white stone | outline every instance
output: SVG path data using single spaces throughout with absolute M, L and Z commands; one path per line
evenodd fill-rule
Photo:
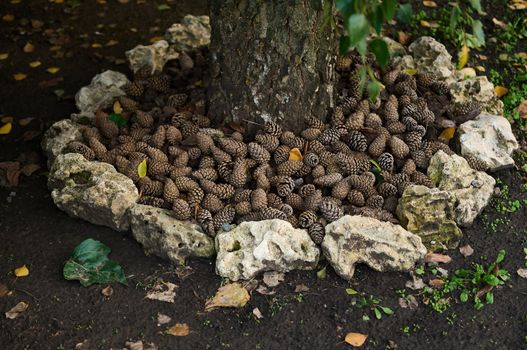
M 466 67 L 462 69 L 457 71 L 456 74 L 456 75 L 459 79 L 457 80 L 464 80 L 473 78 L 477 76 L 476 70 L 474 68 L 470 67 Z
M 244 222 L 230 231 L 218 233 L 215 240 L 217 254 L 216 267 L 216 274 L 234 281 L 242 279 L 250 279 L 265 271 L 271 271 L 286 272 L 297 269 L 307 270 L 315 268 L 318 262 L 320 251 L 310 238 L 306 230 L 296 229 L 288 222 L 281 220 L 276 219 L 254 222 Z
M 409 50 L 413 57 L 416 68 L 420 74 L 428 72 L 433 73 L 441 80 L 447 80 L 452 78 L 455 69 L 452 63 L 452 57 L 447 50 L 445 46 L 431 37 L 424 36 L 417 39 L 409 46 Z
M 164 40 L 161 40 L 147 46 L 139 45 L 130 50 L 125 52 L 126 57 L 128 61 L 130 69 L 135 72 L 144 67 L 150 67 L 150 73 L 161 72 L 166 62 L 170 60 L 176 59 L 179 57 L 179 53 L 169 46 L 168 42 Z
M 405 230 L 401 226 L 367 217 L 347 215 L 327 225 L 325 229 L 326 234 L 322 243 L 322 251 L 338 275 L 349 280 L 354 276 L 356 263 L 364 263 L 378 271 L 407 271 L 413 268 L 416 262 L 424 257 L 427 251 L 421 241 L 420 237 Z
M 197 49 L 204 46 L 208 46 L 210 44 L 211 32 L 210 21 L 208 16 L 198 16 L 188 15 L 183 18 L 182 22 L 173 24 L 167 31 L 165 35 L 166 40 L 174 47 L 176 51 L 188 51 Z
M 404 46 L 398 42 L 388 37 L 381 38 L 385 41 L 388 46 L 389 53 L 391 58 L 399 56 L 404 56 L 408 53 L 407 52 Z
M 64 152 L 71 141 L 82 141 L 82 136 L 81 131 L 82 125 L 75 123 L 69 119 L 65 119 L 55 123 L 44 133 L 41 146 L 47 157 L 48 168 L 50 168 L 56 157 Z
M 125 75 L 119 72 L 108 70 L 100 74 L 97 74 L 91 81 L 90 85 L 81 88 L 75 97 L 77 107 L 82 114 L 92 115 L 99 109 L 109 107 L 116 97 L 124 95 L 126 94 L 121 88 L 126 84 L 130 82 Z
M 138 191 L 132 180 L 122 174 L 118 173 L 112 165 L 105 163 L 93 161 L 87 161 L 82 155 L 73 153 L 58 155 L 50 171 L 48 185 L 53 199 L 58 208 L 66 212 L 71 216 L 83 219 L 94 224 L 106 226 L 123 232 L 129 228 L 129 222 L 126 212 L 135 204 L 139 197 Z
M 503 115 L 503 102 L 498 97 L 495 92 L 493 83 L 489 82 L 486 76 L 478 76 L 468 79 L 462 79 L 450 85 L 450 92 L 453 102 L 464 102 L 473 101 L 479 103 L 483 110 L 492 114 Z
M 447 191 L 456 198 L 454 212 L 456 223 L 461 226 L 470 226 L 474 220 L 481 212 L 491 199 L 494 189 L 495 182 L 494 178 L 484 172 L 472 169 L 464 158 L 454 154 L 450 156 L 442 151 L 438 151 L 431 159 L 428 169 L 428 175 L 435 185 L 441 190 Z
M 511 156 L 514 151 L 520 147 L 512 131 L 511 126 L 508 120 L 502 116 L 483 113 L 473 120 L 463 123 L 458 130 L 460 139 L 461 153 L 464 156 L 473 156 L 487 163 L 491 170 L 496 170 L 502 167 L 513 165 L 514 161 Z
M 130 225 L 133 236 L 143 247 L 147 254 L 153 254 L 177 264 L 184 264 L 187 257 L 209 257 L 215 254 L 213 239 L 206 235 L 203 231 L 200 226 L 189 221 L 182 221 L 178 220 L 171 215 L 172 211 L 145 205 L 136 204 L 129 211 Z

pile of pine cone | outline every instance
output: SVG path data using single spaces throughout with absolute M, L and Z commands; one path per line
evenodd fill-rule
M 355 55 L 347 55 L 339 60 L 337 68 L 340 74 L 339 102 L 327 122 L 311 118 L 306 120 L 307 128 L 298 135 L 281 128 L 277 123 L 267 122 L 253 139 L 248 140 L 241 129 L 212 129 L 210 121 L 205 115 L 204 89 L 198 87 L 206 61 L 199 52 L 192 57 L 185 54 L 170 72 L 152 75 L 141 69 L 125 89 L 126 95 L 116 99 L 126 124 L 120 126 L 111 119 L 110 111 L 99 111 L 96 117 L 96 126 L 84 127 L 84 142 L 72 142 L 69 146 L 71 151 L 82 154 L 86 159 L 107 162 L 134 181 L 140 191 L 140 203 L 174 210 L 172 215 L 181 220 L 195 219 L 209 235 L 214 236 L 216 232 L 232 223 L 269 219 L 288 220 L 293 226 L 307 229 L 314 242 L 320 244 L 324 235 L 324 226 L 346 214 L 364 215 L 386 221 L 397 222 L 393 214 L 399 198 L 410 183 L 434 187 L 426 172 L 430 159 L 438 149 L 452 155 L 447 138 L 438 137 L 442 127 L 437 122 L 461 123 L 479 114 L 480 106 L 471 103 L 453 104 L 449 102 L 447 85 L 430 74 L 409 75 L 403 71 L 391 69 L 378 76 L 386 87 L 375 101 L 361 97 L 358 69 L 362 62 Z M 487 166 L 474 159 L 468 159 L 470 165 L 484 171 Z M 141 178 L 137 168 L 146 159 L 147 175 Z

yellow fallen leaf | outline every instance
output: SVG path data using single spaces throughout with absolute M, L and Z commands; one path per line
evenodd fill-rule
M 420 20 L 420 25 L 424 27 L 433 28 L 437 28 L 439 27 L 439 23 L 437 21 L 429 20 L 431 21 L 424 20 Z
M 406 70 L 405 68 L 405 73 L 407 73 L 409 75 L 413 75 L 417 74 L 417 70 L 415 69 L 407 68 Z
M 15 17 L 13 17 L 15 16 L 11 14 L 7 14 L 3 16 L 2 19 L 3 20 L 7 22 L 9 22 L 13 21 Z
M 23 73 L 16 73 L 18 74 L 14 74 L 13 77 L 16 81 L 20 81 L 26 79 L 27 77 L 27 75 Z
M 0 128 L 0 135 L 5 135 L 10 133 L 12 129 L 12 124 L 13 123 L 9 122 L 7 123 L 1 127 Z
M 29 275 L 29 269 L 25 266 L 27 265 L 23 265 L 22 267 L 16 268 L 14 272 L 16 277 L 25 277 Z
M 469 49 L 467 45 L 464 45 L 459 53 L 458 69 L 462 69 L 467 63 L 469 58 Z
M 12 116 L 5 116 L 0 119 L 0 121 L 3 123 L 12 123 L 14 119 Z
M 146 176 L 147 172 L 147 166 L 146 159 L 145 159 L 138 165 L 137 170 L 139 177 L 142 178 Z
M 497 86 L 494 87 L 495 92 L 498 97 L 501 97 L 507 94 L 508 90 L 506 87 L 497 85 L 499 86 Z
M 205 311 L 210 311 L 222 307 L 234 307 L 236 308 L 245 306 L 248 301 L 250 300 L 250 296 L 246 288 L 241 285 L 241 283 L 234 283 L 228 284 L 218 289 L 218 290 L 213 298 L 208 300 L 205 305 Z
M 475 69 L 479 72 L 484 72 L 486 71 L 485 67 L 481 66 L 475 66 Z
M 15 306 L 5 313 L 6 318 L 10 319 L 14 319 L 18 317 L 22 312 L 26 311 L 29 306 L 30 305 L 26 303 L 22 301 L 23 302 L 20 302 Z
M 28 53 L 29 53 L 33 52 L 35 48 L 34 45 L 29 42 L 28 42 L 24 45 L 23 50 L 23 52 Z
M 303 159 L 303 157 L 300 150 L 297 148 L 292 148 L 289 153 L 289 160 L 296 161 L 302 161 Z
M 91 46 L 93 48 L 100 48 L 103 46 L 99 43 L 92 43 Z
M 345 338 L 345 342 L 353 346 L 354 347 L 358 347 L 362 346 L 368 337 L 368 335 L 366 334 L 350 332 L 351 333 L 346 334 Z
M 56 74 L 59 70 L 60 72 L 60 68 L 56 67 L 50 67 L 46 69 L 47 72 L 51 74 Z
M 9 54 L 7 53 L 0 53 L 0 60 L 4 60 L 8 58 L 9 56 Z
M 526 59 L 527 61 L 527 52 L 520 52 L 516 54 L 518 55 L 517 56 L 522 59 Z
M 167 334 L 175 336 L 187 336 L 189 333 L 189 327 L 186 323 L 180 324 L 182 323 L 176 323 L 175 325 L 167 329 L 165 332 Z
M 455 133 L 455 128 L 451 127 L 444 129 L 439 136 L 441 138 L 443 138 L 449 140 L 453 138 Z
M 158 36 L 150 38 L 150 42 L 153 43 L 157 42 L 164 39 L 164 37 L 162 36 Z
M 123 111 L 122 107 L 119 101 L 117 100 L 116 100 L 113 105 L 113 109 L 114 113 L 119 114 L 121 114 Z
M 42 63 L 39 61 L 33 61 L 29 63 L 29 65 L 32 69 L 33 68 L 39 67 Z
M 430 1 L 424 0 L 423 3 L 424 6 L 427 7 L 433 8 L 437 7 L 437 5 L 434 1 Z

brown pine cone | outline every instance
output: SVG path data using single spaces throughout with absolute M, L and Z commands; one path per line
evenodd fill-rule
M 100 141 L 102 141 L 102 136 L 98 129 L 96 127 L 92 127 L 86 126 L 81 129 L 81 132 L 83 136 L 84 140 L 89 140 L 90 138 L 94 138 Z
M 233 164 L 230 160 L 225 162 L 219 162 L 217 166 L 217 168 L 220 178 L 228 182 L 232 173 Z
M 226 152 L 219 148 L 215 146 L 213 146 L 210 148 L 212 156 L 217 163 L 227 163 L 232 161 L 232 157 Z M 221 174 L 220 170 L 218 169 L 218 170 L 220 172 L 220 176 Z
M 411 159 L 407 159 L 404 164 L 401 170 L 402 173 L 409 175 L 416 171 L 416 166 L 415 162 Z
M 293 179 L 291 177 L 287 176 L 276 176 L 271 179 L 271 183 L 276 187 L 277 194 L 282 197 L 285 197 L 292 193 L 295 187 L 295 183 Z
M 221 199 L 228 199 L 234 196 L 235 189 L 232 185 L 228 184 L 216 184 L 212 189 L 211 193 L 216 195 L 217 196 Z
M 316 140 L 320 135 L 322 131 L 320 129 L 314 128 L 309 128 L 307 129 L 306 129 L 301 132 L 301 136 L 305 139 L 309 141 Z
M 252 210 L 252 208 L 250 203 L 246 201 L 242 201 L 244 202 L 238 202 L 235 206 L 235 210 L 237 215 L 242 216 L 249 214 Z
M 205 179 L 212 181 L 216 181 L 218 178 L 218 172 L 213 168 L 201 168 L 192 172 L 192 176 L 198 180 Z
M 216 164 L 215 159 L 210 156 L 203 156 L 200 160 L 198 167 L 198 168 L 202 169 L 203 168 L 215 168 Z
M 341 141 L 337 141 L 330 146 L 331 150 L 331 152 L 336 153 L 341 153 L 349 155 L 351 155 L 354 153 L 353 152 L 349 146 L 345 143 Z
M 390 172 L 392 172 L 394 168 L 394 158 L 392 154 L 388 153 L 384 153 L 380 155 L 378 159 L 378 163 L 381 169 Z
M 342 200 L 346 198 L 351 188 L 351 186 L 347 178 L 344 178 L 335 184 L 332 189 L 331 196 L 337 199 Z
M 175 180 L 173 179 L 180 177 L 186 177 L 191 174 L 192 168 L 188 167 L 172 167 L 172 168 L 169 175 L 171 179 Z
M 140 188 L 141 193 L 147 196 L 160 197 L 164 196 L 163 195 L 164 189 L 164 185 L 163 183 L 159 181 L 151 180 L 149 178 L 145 176 L 139 180 Z
M 163 191 L 163 196 L 164 200 L 168 203 L 173 203 L 179 196 L 179 191 L 176 186 L 172 179 L 168 178 L 166 179 L 165 179 Z
M 147 171 L 150 176 L 164 176 L 170 173 L 172 166 L 172 165 L 167 162 L 163 162 L 154 160 L 151 160 L 147 162 Z
M 233 170 L 229 178 L 229 183 L 235 187 L 236 188 L 242 187 L 246 184 L 248 180 L 246 163 L 244 159 L 238 159 L 234 162 L 233 166 Z
M 311 116 L 307 116 L 305 120 L 306 123 L 309 128 L 313 128 L 321 130 L 321 131 L 325 129 L 325 125 L 323 121 L 319 119 L 315 118 Z
M 396 195 L 395 195 L 385 198 L 385 199 L 383 207 L 383 210 L 393 213 L 395 212 L 398 204 L 398 199 Z
M 191 189 L 198 188 L 200 187 L 198 183 L 187 177 L 182 176 L 173 178 L 174 183 L 179 191 L 184 192 L 190 191 Z
M 366 172 L 361 175 L 352 175 L 349 177 L 349 181 L 352 188 L 361 191 L 361 192 L 368 191 L 369 191 L 371 187 L 372 189 L 375 182 L 375 175 L 370 172 Z
M 193 135 L 197 134 L 200 130 L 198 126 L 190 121 L 182 121 L 180 127 L 179 125 L 179 129 L 182 135 L 183 139 L 184 139 Z
M 258 212 L 259 214 L 260 220 L 267 220 L 274 219 L 287 220 L 287 215 L 278 209 L 267 207 L 269 208 L 265 208 Z
M 181 199 L 176 199 L 173 203 L 172 209 L 174 213 L 175 218 L 179 220 L 186 220 L 190 219 L 191 215 L 191 211 L 189 206 L 187 202 Z
M 298 194 L 303 198 L 310 196 L 316 192 L 316 187 L 312 184 L 305 184 L 298 190 Z
M 314 179 L 315 178 L 320 177 L 325 175 L 325 170 L 323 166 L 319 164 L 314 167 L 313 168 L 311 172 L 311 173 Z
M 216 196 L 216 195 L 210 193 L 206 193 L 208 194 L 205 194 L 203 199 L 202 202 L 203 208 L 213 213 L 215 213 L 222 209 L 224 206 L 224 204 L 221 199 Z
M 345 117 L 343 111 L 343 110 L 340 106 L 336 106 L 332 114 L 330 119 L 330 123 L 332 127 L 336 127 L 345 123 Z
M 350 115 L 346 121 L 345 126 L 347 128 L 351 130 L 359 130 L 363 128 L 364 126 L 365 120 L 365 116 L 362 112 L 358 111 Z
M 285 197 L 285 203 L 291 206 L 293 209 L 300 210 L 304 208 L 304 201 L 301 196 L 295 193 L 291 193 Z
M 135 122 L 137 122 L 141 127 L 146 128 L 151 128 L 154 124 L 154 119 L 150 113 L 139 110 L 137 110 L 135 114 Z
M 449 90 L 449 86 L 446 82 L 442 81 L 436 81 L 430 84 L 430 89 L 439 95 L 445 95 L 449 93 L 450 89 Z
M 350 148 L 353 150 L 360 152 L 364 152 L 366 151 L 368 147 L 368 143 L 366 137 L 360 132 L 355 130 L 351 130 L 346 137 L 346 141 Z
M 323 144 L 324 145 L 330 145 L 335 142 L 339 141 L 341 133 L 336 129 L 334 128 L 323 130 L 317 140 Z
M 421 73 L 416 75 L 417 84 L 421 87 L 424 88 L 429 88 L 436 80 L 437 82 L 437 77 L 432 73 Z
M 456 103 L 454 104 L 449 112 L 449 117 L 457 123 L 460 124 L 473 119 L 477 117 L 481 112 L 481 105 L 474 101 L 466 101 L 468 102 Z
M 189 205 L 192 210 L 201 204 L 202 200 L 203 200 L 205 195 L 204 191 L 200 188 L 194 188 L 190 190 L 189 190 L 187 194 L 187 200 Z
M 289 147 L 285 145 L 279 145 L 273 153 L 273 159 L 276 165 L 283 163 L 289 159 L 290 147 Z
M 415 183 L 416 184 L 425 186 L 431 188 L 435 187 L 434 185 L 428 176 L 421 172 L 417 171 L 416 171 L 411 174 L 410 178 L 411 182 Z
M 343 216 L 343 212 L 341 208 L 335 203 L 331 201 L 325 201 L 320 204 L 319 209 L 323 217 L 330 222 L 338 220 L 339 218 Z
M 293 205 L 293 208 L 297 209 L 310 210 L 314 211 L 318 210 L 318 208 L 322 201 L 322 193 L 320 190 L 316 190 L 313 194 L 304 198 L 303 202 L 303 206 L 299 208 L 295 208 Z
M 253 210 L 258 211 L 263 209 L 268 206 L 267 205 L 267 195 L 263 189 L 256 189 L 252 191 L 251 195 L 251 199 L 250 203 Z
M 255 142 L 252 142 L 248 144 L 248 150 L 250 157 L 258 162 L 259 164 L 263 164 L 269 162 L 271 157 L 270 153 L 262 146 Z
M 383 121 L 382 123 L 382 119 L 378 114 L 374 113 L 369 113 L 365 118 L 364 125 L 365 127 L 374 129 L 376 130 L 382 127 Z
M 338 173 L 334 173 L 326 175 L 314 179 L 313 182 L 315 185 L 320 186 L 327 187 L 331 187 L 343 179 L 343 178 L 342 174 Z
M 161 208 L 165 206 L 165 203 L 163 199 L 158 197 L 148 196 L 142 196 L 138 201 L 139 204 L 147 205 L 155 207 Z
M 132 97 L 135 98 L 141 97 L 144 91 L 144 87 L 143 84 L 133 81 L 135 82 L 130 82 L 126 84 L 122 87 L 122 89 L 126 94 L 127 95 Z
M 119 102 L 124 111 L 128 112 L 132 112 L 132 113 L 137 111 L 139 106 L 139 103 L 133 99 L 129 97 L 123 96 L 117 97 Z
M 422 169 L 427 169 L 429 164 L 430 158 L 430 157 L 426 152 L 421 149 L 416 151 L 411 152 L 411 156 L 416 166 Z
M 347 196 L 347 199 L 351 205 L 358 206 L 364 206 L 365 204 L 365 199 L 363 195 L 360 191 L 356 190 L 350 190 Z
M 376 209 L 382 209 L 382 207 L 384 203 L 384 199 L 382 196 L 378 195 L 373 195 L 366 199 L 365 205 L 368 207 Z
M 317 222 L 311 225 L 308 230 L 309 235 L 315 244 L 320 245 L 322 242 L 324 238 L 325 234 L 325 230 L 323 225 Z
M 315 212 L 311 210 L 309 210 L 302 212 L 299 216 L 299 226 L 303 228 L 308 228 L 312 225 L 317 221 L 317 216 Z
M 71 152 L 81 154 L 86 160 L 91 161 L 95 159 L 95 154 L 93 150 L 91 148 L 84 144 L 78 141 L 73 141 L 68 144 L 68 148 Z
M 272 193 L 268 193 L 267 196 L 268 207 L 279 208 L 280 206 L 283 202 L 282 198 L 277 195 L 278 194 Z
M 304 162 L 300 161 L 287 160 L 276 167 L 277 174 L 283 176 L 287 177 L 291 176 L 296 173 L 296 172 L 302 168 L 303 163 Z
M 357 110 L 355 111 L 360 112 L 361 112 L 365 115 L 368 115 L 370 112 L 370 103 L 367 98 L 358 103 Z
M 348 115 L 355 110 L 358 104 L 358 102 L 356 98 L 350 97 L 345 97 L 345 98 L 341 100 L 339 105 L 343 111 L 344 115 Z
M 282 133 L 282 128 L 275 122 L 271 121 L 267 121 L 264 125 L 264 132 L 272 136 L 279 137 Z
M 380 134 L 372 141 L 368 147 L 368 153 L 373 157 L 379 157 L 384 151 L 386 147 L 386 145 L 387 139 L 385 135 L 381 134 Z
M 218 145 L 226 152 L 232 156 L 235 157 L 245 158 L 247 155 L 247 146 L 245 143 L 235 140 L 231 138 L 220 138 L 218 141 Z
M 489 167 L 485 161 L 471 155 L 465 155 L 464 157 L 468 163 L 471 168 L 478 171 L 487 171 Z
M 91 137 L 93 138 L 86 139 L 88 140 L 88 144 L 97 159 L 102 159 L 105 155 L 107 153 L 107 149 L 98 139 Z
M 404 159 L 410 152 L 409 148 L 404 141 L 399 138 L 392 136 L 388 142 L 389 145 L 392 151 L 393 156 L 396 158 L 400 159 Z
M 309 152 L 311 153 L 307 153 L 303 158 L 303 163 L 309 167 L 313 168 L 314 167 L 318 165 L 320 160 L 318 155 L 315 153 Z
M 204 230 L 212 221 L 212 214 L 209 210 L 201 208 L 200 207 L 197 211 L 196 219 L 200 225 L 201 225 Z
M 184 93 L 177 93 L 179 94 L 174 94 L 170 95 L 167 99 L 166 104 L 168 107 L 177 108 L 184 106 L 188 98 L 188 95 Z
M 384 198 L 390 197 L 391 196 L 395 196 L 397 193 L 397 189 L 395 186 L 388 182 L 384 181 L 377 186 L 377 190 L 380 195 Z
M 236 213 L 234 207 L 231 205 L 227 205 L 221 210 L 213 216 L 212 224 L 215 230 L 216 231 L 220 229 L 223 225 L 232 223 L 234 219 Z
M 267 150 L 272 153 L 279 145 L 280 143 L 279 138 L 268 134 L 259 134 L 255 136 L 255 141 L 262 146 Z
M 170 78 L 168 75 L 164 74 L 156 74 L 147 79 L 146 83 L 148 87 L 156 91 L 164 93 L 168 91 L 170 88 Z

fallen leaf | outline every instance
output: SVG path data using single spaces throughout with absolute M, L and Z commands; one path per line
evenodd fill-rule
M 297 293 L 304 292 L 308 292 L 310 289 L 306 285 L 302 284 L 299 284 L 295 286 L 294 292 Z
M 398 31 L 398 42 L 402 44 L 402 45 L 406 45 L 407 44 L 409 40 L 409 36 L 406 32 L 402 31 Z
M 4 60 L 8 58 L 9 56 L 9 54 L 7 53 L 0 53 L 0 60 Z
M 451 140 L 454 136 L 455 132 L 455 128 L 451 127 L 444 129 L 439 136 L 439 137 L 447 140 Z
M 182 323 L 176 323 L 175 325 L 167 329 L 165 332 L 166 333 L 173 336 L 187 336 L 189 333 L 189 327 L 186 323 L 180 324 Z
M 160 326 L 169 323 L 171 321 L 171 317 L 168 317 L 170 316 L 164 314 L 158 313 L 157 316 L 157 322 L 158 326 Z
M 3 123 L 12 123 L 14 119 L 12 116 L 4 116 L 6 117 L 2 117 L 0 120 Z
M 506 87 L 497 85 L 499 86 L 495 86 L 494 89 L 497 96 L 497 97 L 501 97 L 507 94 L 508 90 Z
M 484 72 L 486 71 L 485 67 L 484 67 L 480 65 L 473 67 L 479 72 Z
M 219 288 L 217 292 L 213 298 L 208 300 L 205 305 L 205 311 L 210 311 L 220 307 L 234 307 L 236 308 L 245 306 L 250 299 L 249 293 L 241 284 L 236 282 L 236 283 L 227 284 L 220 288 Z
M 495 18 L 492 18 L 492 21 L 497 27 L 502 28 L 506 28 L 507 26 L 508 25 L 504 22 Z
M 420 20 L 420 25 L 424 27 L 433 28 L 437 28 L 439 27 L 439 23 L 437 21 L 429 20 L 431 21 L 424 20 Z
M 141 178 L 145 177 L 147 173 L 147 166 L 146 159 L 139 164 L 137 168 L 138 176 Z
M 445 281 L 441 279 L 433 279 L 428 282 L 430 286 L 437 289 L 441 289 L 445 283 Z
M 364 343 L 368 337 L 368 335 L 366 334 L 350 332 L 346 334 L 345 339 L 344 341 L 354 347 L 361 347 Z
M 174 303 L 176 295 L 175 291 L 178 286 L 170 282 L 163 282 L 161 283 L 156 283 L 152 289 L 146 294 L 146 298 L 148 299 L 161 301 L 170 303 Z
M 300 150 L 297 148 L 292 148 L 289 153 L 289 157 L 288 159 L 292 161 L 302 161 L 303 159 L 303 157 Z
M 60 68 L 56 67 L 50 67 L 46 69 L 47 72 L 51 74 L 55 74 L 60 71 Z
M 407 68 L 406 70 L 405 68 L 405 73 L 407 73 L 409 75 L 415 75 L 417 74 L 417 70 L 415 69 Z
M 285 278 L 285 274 L 281 272 L 272 271 L 268 271 L 263 274 L 263 281 L 267 286 L 272 288 L 277 286 L 282 282 L 283 282 Z
M 29 130 L 31 131 L 27 131 L 22 134 L 22 140 L 25 141 L 29 141 L 39 136 L 42 132 L 41 130 Z
M 3 16 L 2 19 L 3 20 L 7 22 L 10 22 L 14 20 L 15 19 L 14 15 L 10 14 L 7 14 Z
M 436 8 L 437 6 L 437 5 L 434 1 L 430 1 L 424 0 L 423 3 L 423 4 L 425 7 Z
M 257 307 L 252 310 L 252 313 L 255 318 L 256 319 L 260 319 L 264 318 L 264 317 L 260 310 Z
M 447 277 L 448 277 L 448 270 L 445 269 L 438 266 L 437 268 L 436 266 L 436 270 L 442 275 L 440 276 Z
M 1 283 L 0 284 L 0 297 L 2 297 L 8 294 L 9 292 L 9 290 L 7 286 Z
M 467 244 L 468 245 L 463 246 L 459 248 L 460 253 L 465 257 L 472 255 L 474 251 L 472 247 L 471 246 Z
M 49 80 L 46 80 L 39 82 L 39 87 L 42 88 L 46 88 L 55 86 L 64 81 L 64 78 L 61 76 L 57 77 L 56 77 Z
M 12 124 L 13 123 L 9 122 L 0 127 L 0 135 L 5 135 L 10 133 L 12 129 Z
M 452 258 L 447 255 L 436 253 L 427 253 L 424 258 L 424 261 L 427 263 L 433 262 L 436 263 L 447 263 L 451 262 Z
M 28 42 L 24 45 L 23 50 L 23 52 L 28 53 L 29 53 L 33 52 L 35 48 L 33 44 L 29 42 Z
M 113 40 L 109 40 L 105 45 L 107 47 L 109 47 L 117 45 L 119 42 L 115 40 L 111 39 Z
M 398 303 L 399 301 L 399 306 L 403 308 L 408 308 L 412 310 L 417 308 L 418 306 L 418 302 L 416 298 L 412 295 L 408 295 L 407 297 L 403 298 L 399 298 Z
M 458 62 L 458 69 L 462 69 L 467 63 L 469 58 L 469 49 L 467 45 L 464 45 L 459 53 Z
M 109 285 L 107 286 L 101 290 L 101 294 L 106 297 L 110 297 L 113 293 L 114 292 L 112 287 Z
M 98 49 L 96 48 L 100 48 L 103 46 L 99 43 L 92 43 L 91 46 L 91 48 Z
M 29 270 L 26 265 L 24 265 L 20 267 L 15 269 L 14 272 L 15 276 L 18 277 L 25 277 L 29 275 Z
M 26 79 L 27 77 L 27 75 L 23 73 L 16 73 L 18 74 L 14 74 L 13 77 L 16 81 L 20 81 Z
M 116 100 L 113 105 L 113 109 L 114 113 L 119 114 L 121 114 L 123 110 L 119 101 L 120 100 Z
M 14 187 L 18 186 L 20 173 L 21 173 L 20 166 L 20 162 L 16 161 L 9 161 L 5 162 L 0 162 L 0 170 L 3 170 L 4 173 L 3 176 L 7 182 L 5 185 L 9 187 Z M 0 172 L 1 176 L 2 172 Z
M 522 278 L 527 279 L 527 268 L 521 268 L 517 270 L 517 274 Z
M 19 123 L 20 126 L 25 126 L 29 125 L 31 121 L 35 119 L 36 118 L 31 117 L 27 117 L 27 118 L 20 119 L 18 123 Z
M 256 290 L 259 294 L 266 295 L 272 295 L 276 293 L 275 291 L 268 288 L 264 285 L 259 285 L 256 289 Z
M 5 314 L 6 318 L 10 319 L 14 319 L 18 317 L 21 313 L 25 312 L 29 306 L 30 305 L 26 303 L 22 301 L 23 302 L 20 302 L 15 306 L 7 312 Z
M 33 61 L 29 63 L 29 65 L 32 69 L 33 68 L 39 67 L 42 63 L 39 61 Z
M 527 119 L 527 100 L 525 100 L 519 104 L 516 109 L 520 116 L 521 117 L 524 119 Z
M 412 280 L 405 283 L 405 286 L 413 290 L 419 290 L 424 288 L 425 286 L 425 284 L 422 278 L 419 278 L 414 275 L 412 275 Z
M 152 43 L 154 43 L 164 39 L 164 37 L 162 36 L 157 36 L 150 38 L 149 42 L 150 41 Z
M 21 169 L 21 172 L 26 176 L 28 177 L 32 175 L 36 170 L 40 169 L 40 166 L 36 164 L 32 163 L 24 165 Z

